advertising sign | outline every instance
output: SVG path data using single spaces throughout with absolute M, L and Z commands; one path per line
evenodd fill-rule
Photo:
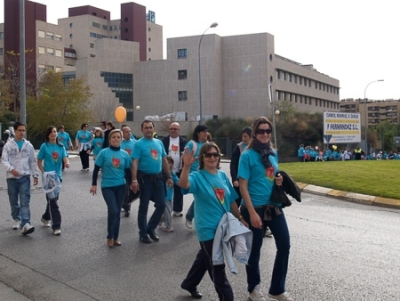
M 349 143 L 361 143 L 361 130 L 360 113 L 329 112 L 324 112 L 324 143 L 332 144 Z

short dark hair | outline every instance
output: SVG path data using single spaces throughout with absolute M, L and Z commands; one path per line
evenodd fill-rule
M 18 122 L 15 122 L 13 126 L 14 130 L 17 130 L 19 126 L 25 126 L 25 127 L 27 126 L 23 123 L 16 121 Z
M 241 135 L 244 133 L 246 133 L 250 138 L 252 133 L 252 128 L 248 126 L 244 127 L 241 131 Z
M 147 123 L 151 123 L 154 128 L 155 128 L 153 121 L 146 119 L 141 123 L 141 129 L 142 129 L 144 124 Z

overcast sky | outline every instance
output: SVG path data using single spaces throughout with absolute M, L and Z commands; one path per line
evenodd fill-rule
M 385 81 L 371 84 L 366 91 L 366 97 L 370 99 L 400 99 L 400 51 L 399 47 L 400 27 L 398 23 L 398 5 L 396 0 L 338 0 L 334 1 L 310 0 L 230 0 L 136 0 L 137 3 L 156 13 L 156 23 L 163 26 L 164 40 L 171 37 L 201 35 L 212 22 L 219 22 L 218 27 L 207 30 L 207 34 L 213 33 L 224 36 L 267 32 L 275 36 L 275 53 L 302 64 L 313 64 L 318 71 L 340 81 L 340 98 L 364 98 L 365 89 L 370 82 L 380 79 Z M 47 21 L 56 24 L 58 19 L 68 17 L 68 8 L 78 6 L 91 5 L 111 12 L 111 19 L 120 19 L 120 4 L 130 0 L 39 0 L 33 1 L 47 5 Z M 4 22 L 4 1 L 0 1 L 0 22 Z

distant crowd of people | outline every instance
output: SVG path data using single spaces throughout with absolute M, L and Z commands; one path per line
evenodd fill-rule
M 341 150 L 338 150 L 336 145 L 331 146 L 332 149 L 328 148 L 321 149 L 319 146 L 308 146 L 304 147 L 302 143 L 297 150 L 298 160 L 301 162 L 329 161 L 336 161 L 359 160 L 400 160 L 400 152 L 396 153 L 393 151 L 388 152 L 384 151 L 384 152 L 381 151 L 377 153 L 374 151 L 371 153 L 366 153 L 358 146 L 353 150 L 347 147 Z
M 183 217 L 183 194 L 193 194 L 193 201 L 185 216 L 187 228 L 195 228 L 200 248 L 191 267 L 180 286 L 194 298 L 203 298 L 198 286 L 207 271 L 211 279 L 220 300 L 234 300 L 233 291 L 225 272 L 224 256 L 233 256 L 246 265 L 247 289 L 250 301 L 262 301 L 267 300 L 263 293 L 260 269 L 261 251 L 264 236 L 274 236 L 277 250 L 267 295 L 274 300 L 293 301 L 286 291 L 286 278 L 289 260 L 290 236 L 282 204 L 271 197 L 273 186 L 282 186 L 284 179 L 278 169 L 278 155 L 271 142 L 272 124 L 266 117 L 258 117 L 251 126 L 242 130 L 242 142 L 236 146 L 231 166 L 231 179 L 220 169 L 221 151 L 208 132 L 207 126 L 200 124 L 195 127 L 192 139 L 187 140 L 180 135 L 180 125 L 176 121 L 170 124 L 169 135 L 161 140 L 155 138 L 155 126 L 151 120 L 144 120 L 140 127 L 142 138 L 136 140 L 128 125 L 123 125 L 119 130 L 110 122 L 101 123 L 101 127 L 90 131 L 86 123 L 82 124 L 73 141 L 63 126 L 49 126 L 45 132 L 45 139 L 36 158 L 32 145 L 24 137 L 26 125 L 18 122 L 14 124 L 15 136 L 4 145 L 2 161 L 6 169 L 9 198 L 13 222 L 12 229 L 20 229 L 23 235 L 32 234 L 35 229 L 30 220 L 30 196 L 31 176 L 34 186 L 38 184 L 40 170 L 43 187 L 46 194 L 46 208 L 40 219 L 44 227 L 50 227 L 55 236 L 61 235 L 61 212 L 58 204 L 63 178 L 63 170 L 70 167 L 68 151 L 76 149 L 79 153 L 83 173 L 90 170 L 90 155 L 95 159 L 89 192 L 95 196 L 100 189 L 107 207 L 107 226 L 106 245 L 110 248 L 122 246 L 119 236 L 121 211 L 129 218 L 132 201 L 138 198 L 139 202 L 137 219 L 140 243 L 149 244 L 161 240 L 156 231 L 158 227 L 168 233 L 174 232 L 172 217 Z M 223 244 L 227 234 L 228 213 L 245 229 L 230 233 L 229 243 L 233 246 L 233 255 L 226 247 L 214 248 Z M 148 220 L 149 202 L 154 202 L 154 209 Z M 231 261 L 227 261 L 232 272 Z M 222 257 L 222 262 L 214 259 Z

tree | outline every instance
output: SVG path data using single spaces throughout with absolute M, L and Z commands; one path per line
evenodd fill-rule
M 82 123 L 91 120 L 93 114 L 88 105 L 91 95 L 89 86 L 85 86 L 83 79 L 74 79 L 64 83 L 61 73 L 55 73 L 50 70 L 43 75 L 39 86 L 37 100 L 30 98 L 27 102 L 27 112 L 29 123 L 29 129 L 28 133 L 36 137 L 43 134 L 46 128 L 50 125 L 58 126 L 62 124 L 68 129 L 79 129 Z

